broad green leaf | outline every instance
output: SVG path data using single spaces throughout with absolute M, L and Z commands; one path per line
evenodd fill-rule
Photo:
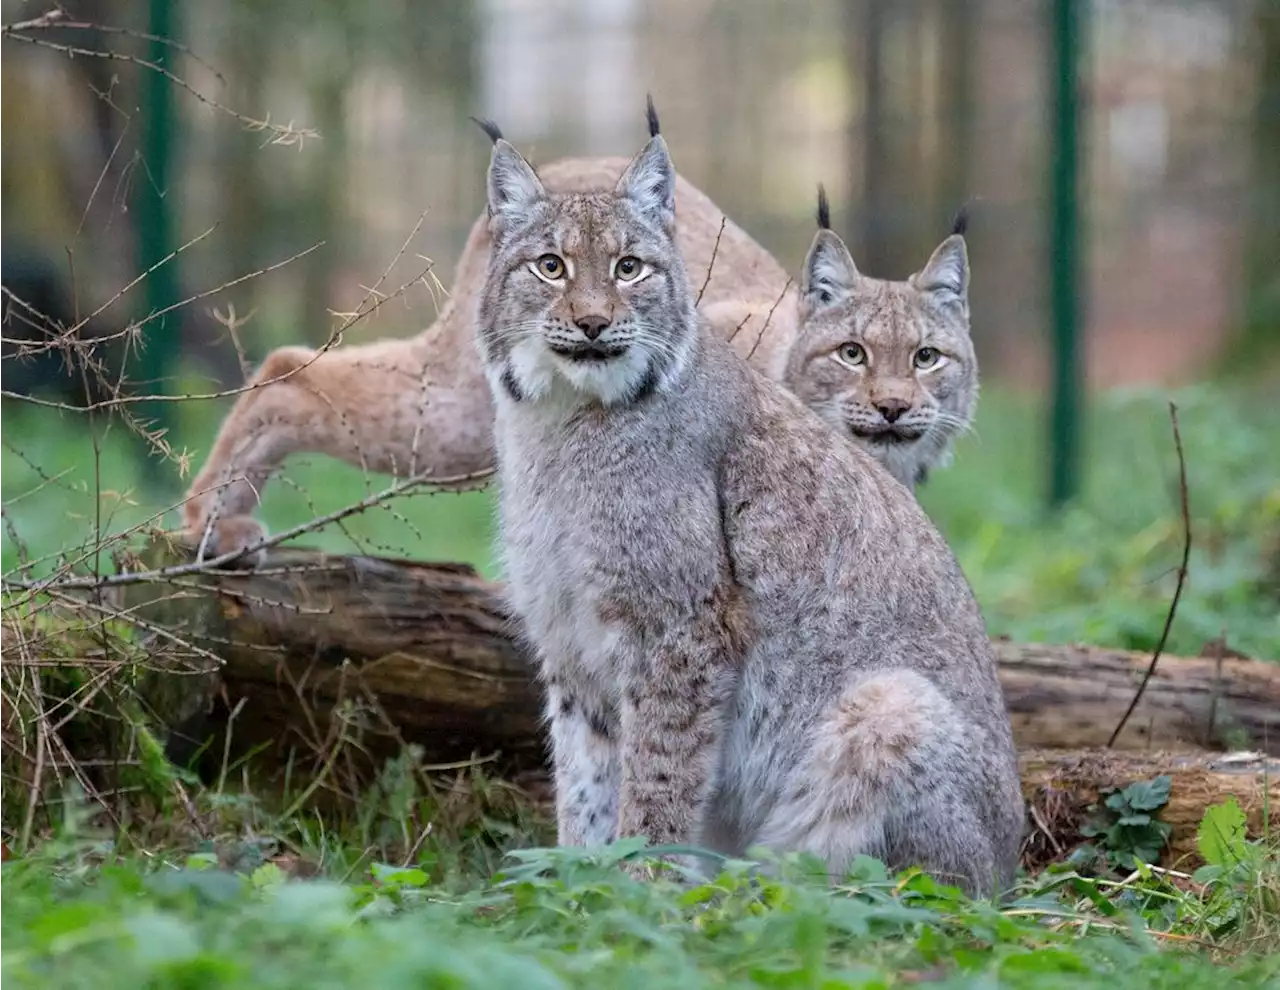
M 1121 792 L 1130 808 L 1141 811 L 1155 811 L 1164 806 L 1169 798 L 1172 778 L 1168 775 L 1161 775 L 1149 781 L 1141 781 L 1131 784 Z
M 1207 808 L 1197 831 L 1197 846 L 1200 854 L 1208 864 L 1221 867 L 1229 867 L 1243 859 L 1246 851 L 1246 816 L 1233 795 L 1225 801 Z

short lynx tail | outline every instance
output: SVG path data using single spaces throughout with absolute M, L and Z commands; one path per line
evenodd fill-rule
M 653 99 L 651 94 L 646 94 L 646 113 L 650 136 L 655 137 L 659 135 L 660 131 L 659 120 Z
M 469 118 L 491 139 L 491 141 L 496 145 L 498 141 L 503 140 L 504 136 L 498 125 L 492 120 L 485 118 L 478 118 L 473 116 Z
M 818 225 L 821 229 L 830 229 L 830 210 L 827 196 L 823 183 L 818 183 L 818 196 L 816 217 Z

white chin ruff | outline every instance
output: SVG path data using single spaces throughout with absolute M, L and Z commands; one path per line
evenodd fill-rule
M 588 361 L 576 362 L 553 354 L 541 340 L 525 340 L 517 344 L 510 353 L 509 361 L 511 372 L 522 394 L 528 398 L 543 398 L 564 391 L 611 404 L 632 395 L 649 373 L 651 355 L 647 349 L 633 342 L 623 354 L 605 361 Z

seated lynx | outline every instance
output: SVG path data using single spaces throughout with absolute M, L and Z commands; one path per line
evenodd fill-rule
M 477 307 L 476 343 L 494 401 L 502 551 L 511 603 L 539 660 L 551 732 L 560 843 L 580 846 L 641 834 L 654 843 L 691 842 L 739 856 L 754 845 L 814 853 L 839 877 L 860 852 L 899 868 L 917 865 L 976 894 L 1002 889 L 1012 880 L 1024 820 L 1010 725 L 981 613 L 947 545 L 910 494 L 861 445 L 831 442 L 830 427 L 791 394 L 744 361 L 698 312 L 677 229 L 678 179 L 651 108 L 651 138 L 610 191 L 553 192 L 496 129 L 488 182 L 490 256 Z M 818 265 L 810 284 L 822 292 L 827 269 Z
M 677 242 L 700 286 L 699 309 L 710 325 L 757 369 L 797 393 L 840 431 L 868 447 L 908 488 L 947 456 L 952 438 L 968 426 L 977 392 L 977 370 L 967 331 L 967 268 L 962 237 L 952 236 L 939 248 L 927 269 L 904 284 L 861 277 L 838 237 L 827 228 L 826 210 L 805 267 L 802 292 L 795 291 L 781 266 L 692 184 L 677 176 L 675 193 L 681 220 Z M 492 246 L 484 218 L 474 224 L 458 265 L 453 291 L 436 323 L 418 336 L 322 351 L 290 346 L 270 353 L 225 420 L 201 471 L 191 484 L 182 512 L 188 535 L 209 557 L 251 547 L 266 532 L 252 514 L 268 477 L 293 453 L 322 452 L 369 471 L 449 479 L 493 468 L 492 408 L 471 337 L 476 302 Z M 568 159 L 544 167 L 540 178 L 553 194 L 610 190 L 627 163 L 624 159 Z M 958 279 L 956 293 L 936 291 L 948 279 Z M 921 364 L 921 355 L 939 354 L 935 364 Z

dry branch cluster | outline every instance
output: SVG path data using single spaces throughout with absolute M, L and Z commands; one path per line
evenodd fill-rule
M 282 269 L 322 246 L 322 242 L 275 263 L 189 294 L 175 304 L 119 323 L 112 315 L 130 305 L 148 279 L 215 234 L 209 227 L 99 301 L 88 302 L 78 281 L 75 244 L 68 247 L 66 279 L 42 269 L 3 286 L 3 397 L 7 412 L 27 404 L 79 417 L 92 441 L 91 489 L 98 507 L 79 546 L 41 557 L 32 553 L 13 516 L 19 502 L 30 506 L 56 487 L 70 487 L 65 471 L 49 475 L 26 454 L 11 432 L 4 438 L 5 456 L 20 459 L 39 480 L 30 489 L 5 500 L 2 523 L 19 564 L 3 575 L 0 639 L 4 662 L 0 682 L 0 727 L 3 731 L 4 829 L 24 846 L 34 829 L 59 817 L 51 800 L 74 784 L 118 825 L 122 807 L 156 785 L 156 756 L 170 726 L 203 711 L 220 680 L 226 643 L 195 639 L 163 622 L 165 611 L 202 594 L 201 575 L 227 561 L 211 560 L 158 574 L 140 602 L 123 603 L 116 581 L 179 505 L 170 505 L 130 526 L 117 523 L 101 478 L 102 437 L 109 429 L 123 429 L 142 439 L 145 449 L 183 475 L 189 467 L 185 453 L 172 447 L 164 432 L 138 415 L 144 404 L 210 401 L 269 385 L 278 378 L 230 388 L 175 395 L 133 385 L 126 377 L 128 360 L 157 322 L 176 310 L 215 304 L 232 288 Z M 235 111 L 177 73 L 173 66 L 186 58 L 225 82 L 210 65 L 184 46 L 129 30 L 79 21 L 58 7 L 38 17 L 0 26 L 5 46 L 24 44 L 56 58 L 101 60 L 158 74 L 183 93 L 277 146 L 301 147 L 315 130 Z M 424 211 L 388 265 L 352 311 L 335 314 L 334 328 L 316 351 L 317 358 L 384 306 L 420 285 L 437 298 L 442 289 L 432 272 L 433 262 L 411 251 L 426 216 Z M 348 507 L 277 535 L 265 544 L 271 546 L 421 490 L 429 478 L 406 477 Z M 159 41 L 182 59 L 163 65 L 114 49 L 109 41 Z M 229 306 L 212 314 L 231 339 L 248 376 L 239 334 L 243 322 Z M 421 259 L 420 270 L 397 287 L 390 277 L 408 254 Z M 109 159 L 95 183 L 80 224 L 84 227 L 95 198 L 104 196 Z M 113 112 L 123 113 L 107 93 L 93 91 Z M 101 47 L 86 47 L 85 37 L 96 38 Z

